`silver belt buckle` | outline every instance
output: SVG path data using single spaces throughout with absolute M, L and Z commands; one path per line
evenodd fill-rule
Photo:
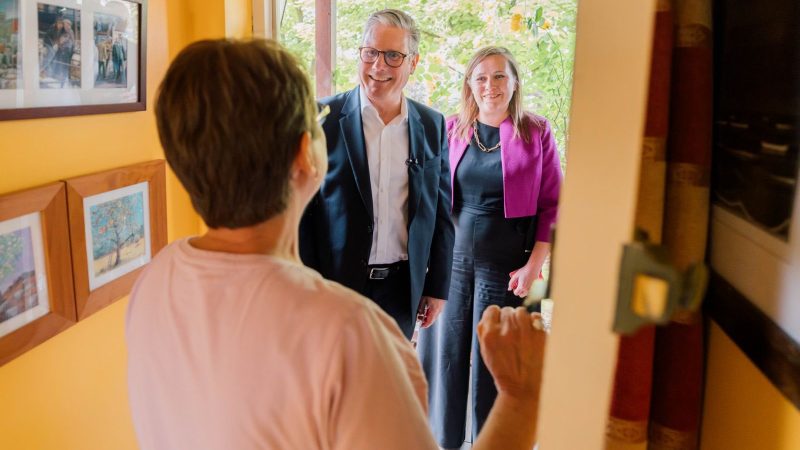
M 369 279 L 376 280 L 382 280 L 387 278 L 391 269 L 384 267 L 379 268 L 371 268 L 369 274 Z

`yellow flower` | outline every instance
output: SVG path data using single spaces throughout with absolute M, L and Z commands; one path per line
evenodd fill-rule
M 514 13 L 511 18 L 510 29 L 515 32 L 520 31 L 522 27 L 521 20 L 522 22 L 522 15 L 518 13 Z
M 551 23 L 549 20 L 545 20 L 541 27 L 543 30 L 547 30 L 551 28 Z
M 434 91 L 436 86 L 435 85 L 431 80 L 426 80 L 425 83 L 426 88 L 429 93 L 433 92 Z

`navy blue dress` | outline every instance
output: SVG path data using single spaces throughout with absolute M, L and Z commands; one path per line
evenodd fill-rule
M 490 305 L 519 307 L 523 300 L 507 290 L 511 272 L 522 267 L 531 255 L 526 252 L 526 237 L 533 218 L 509 219 L 504 218 L 503 181 L 500 149 L 487 153 L 480 150 L 473 138 L 457 167 L 454 180 L 454 193 L 453 219 L 455 226 L 454 257 L 449 295 L 444 310 L 433 326 L 421 332 L 418 347 L 419 354 L 429 385 L 429 412 L 432 429 L 439 445 L 445 448 L 458 448 L 464 443 L 470 358 L 476 363 L 472 365 L 472 441 L 483 426 L 497 394 L 493 380 L 480 355 L 475 330 L 484 310 Z M 490 148 L 499 142 L 499 129 L 478 122 L 479 137 L 484 146 Z

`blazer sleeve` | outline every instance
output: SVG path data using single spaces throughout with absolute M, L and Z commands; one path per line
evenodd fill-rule
M 552 228 L 556 221 L 559 197 L 562 178 L 561 164 L 555 140 L 549 122 L 543 118 L 544 126 L 540 134 L 542 153 L 542 166 L 540 190 L 537 205 L 538 228 L 536 234 L 536 241 L 550 242 Z
M 319 249 L 322 244 L 319 240 L 320 216 L 324 214 L 321 194 L 318 190 L 309 202 L 304 212 L 299 225 L 298 243 L 300 256 L 302 261 L 305 265 L 320 272 L 320 264 L 321 258 L 319 254 Z M 332 96 L 317 102 L 317 108 L 332 104 Z M 336 113 L 332 111 L 328 121 L 336 121 L 335 117 Z M 323 130 L 330 143 L 329 132 L 323 125 Z
M 451 193 L 448 138 L 444 119 L 442 116 L 439 130 L 440 160 L 441 164 L 436 209 L 436 219 L 434 232 L 431 245 L 430 258 L 422 295 L 440 299 L 447 299 L 449 289 L 452 264 L 454 240 L 454 228 L 450 214 L 451 204 Z

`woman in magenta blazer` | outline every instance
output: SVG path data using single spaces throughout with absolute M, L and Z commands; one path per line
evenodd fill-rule
M 550 126 L 545 118 L 523 111 L 517 63 L 510 52 L 503 47 L 487 47 L 478 51 L 469 62 L 463 83 L 459 114 L 447 120 L 453 198 L 452 217 L 456 227 L 453 266 L 448 300 L 440 318 L 433 326 L 420 332 L 419 353 L 429 384 L 429 407 L 431 424 L 439 445 L 445 448 L 460 448 L 464 440 L 470 361 L 472 357 L 472 437 L 476 436 L 483 425 L 497 395 L 493 381 L 479 353 L 474 327 L 488 305 L 519 306 L 539 274 L 550 249 L 551 229 L 556 219 L 558 199 L 562 175 L 559 157 Z

